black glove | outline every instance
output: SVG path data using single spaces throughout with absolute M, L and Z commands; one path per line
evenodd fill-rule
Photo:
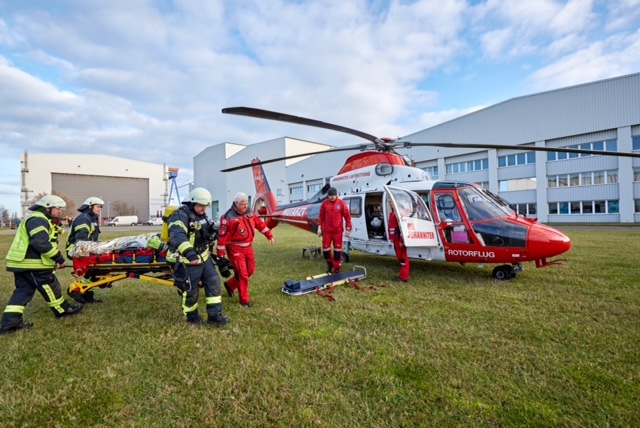
M 227 259 L 223 257 L 220 257 L 216 255 L 212 255 L 213 260 L 216 265 L 217 265 L 221 275 L 226 278 L 230 277 L 232 275 L 231 271 L 233 267 L 232 263 Z

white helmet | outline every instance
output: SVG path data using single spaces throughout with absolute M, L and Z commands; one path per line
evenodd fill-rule
M 56 207 L 62 209 L 66 207 L 66 203 L 61 197 L 54 195 L 45 195 L 32 206 L 29 210 L 37 209 L 38 207 L 49 208 Z
M 97 197 L 90 197 L 84 201 L 83 205 L 91 206 L 92 205 L 103 205 L 105 204 L 103 200 Z
M 212 201 L 212 197 L 210 192 L 206 189 L 201 187 L 197 187 L 192 190 L 187 196 L 183 203 L 191 203 L 198 204 L 206 206 L 210 205 Z

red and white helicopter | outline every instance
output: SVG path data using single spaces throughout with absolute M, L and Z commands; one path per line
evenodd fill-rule
M 530 147 L 491 145 L 414 143 L 380 138 L 352 129 L 316 120 L 248 107 L 223 108 L 223 113 L 289 122 L 340 131 L 366 139 L 371 143 L 260 161 L 256 158 L 251 163 L 221 170 L 225 172 L 252 167 L 256 191 L 253 210 L 265 219 L 270 229 L 283 222 L 316 234 L 320 205 L 330 187 L 336 187 L 340 198 L 349 204 L 353 226 L 349 244 L 350 248 L 377 255 L 395 256 L 393 245 L 388 236 L 386 227 L 391 205 L 399 215 L 399 222 L 410 259 L 461 263 L 498 264 L 493 270 L 493 276 L 501 281 L 513 278 L 523 270 L 523 262 L 534 262 L 536 267 L 544 267 L 558 262 L 550 259 L 569 251 L 572 242 L 565 234 L 532 218 L 524 217 L 509 207 L 506 201 L 474 183 L 443 180 L 432 180 L 426 172 L 413 166 L 393 149 L 417 146 L 503 148 L 636 157 L 640 157 L 638 153 L 609 152 L 563 148 Z M 336 175 L 315 195 L 307 201 L 277 206 L 276 198 L 269 188 L 262 164 L 308 155 L 347 150 L 358 150 L 362 152 L 350 156 Z

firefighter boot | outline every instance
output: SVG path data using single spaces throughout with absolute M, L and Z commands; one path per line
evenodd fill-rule
M 323 255 L 325 260 L 327 264 L 326 272 L 327 274 L 331 274 L 333 269 L 333 260 L 331 257 L 331 252 L 329 251 L 323 251 Z
M 25 323 L 21 321 L 20 324 L 12 326 L 7 326 L 3 325 L 0 329 L 0 335 L 5 335 L 10 334 L 22 329 L 28 329 L 32 327 L 34 323 Z
M 68 301 L 64 301 L 61 306 L 64 310 L 65 311 L 61 313 L 52 308 L 54 310 L 55 316 L 56 318 L 60 318 L 62 317 L 75 315 L 79 313 L 83 308 L 83 304 L 79 303 L 76 305 L 71 305 Z
M 229 318 L 222 315 L 222 303 L 211 305 L 207 307 L 208 311 L 208 319 L 207 323 L 215 325 L 224 325 L 229 322 Z
M 340 273 L 341 269 L 341 265 L 342 255 L 341 251 L 338 251 L 334 250 L 333 257 L 333 272 L 337 274 Z
M 0 335 L 4 335 L 8 334 L 13 333 L 21 329 L 27 329 L 32 327 L 34 325 L 31 323 L 24 323 L 22 318 L 22 314 L 6 312 L 2 315 L 2 320 L 0 328 Z
M 186 320 L 188 324 L 199 325 L 201 325 L 205 323 L 205 322 L 199 315 L 198 311 L 196 310 L 187 314 L 187 318 Z

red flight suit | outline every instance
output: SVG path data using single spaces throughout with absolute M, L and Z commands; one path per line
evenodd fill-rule
M 233 291 L 238 290 L 240 304 L 250 304 L 249 290 L 249 277 L 255 272 L 255 257 L 252 246 L 256 230 L 265 235 L 269 240 L 273 239 L 273 234 L 263 221 L 249 210 L 242 215 L 237 211 L 234 204 L 220 219 L 219 235 L 217 246 L 217 255 L 221 257 L 227 257 L 234 267 L 234 277 L 227 282 L 227 286 Z
M 333 201 L 327 199 L 322 202 L 319 213 L 318 225 L 322 227 L 322 244 L 323 254 L 326 261 L 328 270 L 330 265 L 334 272 L 339 272 L 341 267 L 341 253 L 343 244 L 342 239 L 344 231 L 343 220 L 346 225 L 346 230 L 351 231 L 352 227 L 351 217 L 348 205 L 338 197 Z M 333 243 L 334 252 L 331 258 L 331 249 Z
M 395 211 L 392 211 L 389 218 L 388 227 L 388 233 L 390 238 L 393 242 L 395 253 L 397 258 L 400 263 L 400 270 L 398 276 L 398 280 L 405 282 L 409 281 L 410 266 L 406 247 L 403 240 L 397 217 Z

